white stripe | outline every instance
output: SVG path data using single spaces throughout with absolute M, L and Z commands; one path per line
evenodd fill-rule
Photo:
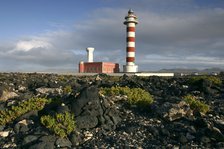
M 127 27 L 135 27 L 135 23 L 129 23 L 128 22 Z
M 131 65 L 135 65 L 135 63 L 133 62 L 128 62 L 125 64 L 130 66 Z
M 127 47 L 135 47 L 135 42 L 127 42 Z
M 135 37 L 135 32 L 127 32 L 127 37 Z
M 135 52 L 127 52 L 127 57 L 135 57 Z
M 127 18 L 126 21 L 135 21 L 135 18 L 131 17 L 129 18 Z

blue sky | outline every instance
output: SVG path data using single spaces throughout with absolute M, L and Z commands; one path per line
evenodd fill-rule
M 0 38 L 19 36 L 26 34 L 32 34 L 41 33 L 47 30 L 56 29 L 54 28 L 60 27 L 60 25 L 64 26 L 69 25 L 71 26 L 75 21 L 79 21 L 85 18 L 88 12 L 90 12 L 99 7 L 103 4 L 94 4 L 92 0 L 86 0 L 84 4 L 83 1 L 65 0 L 66 1 L 58 0 L 21 0 L 17 1 L 13 0 L 2 0 L 0 3 L 0 8 L 1 28 L 2 33 Z
M 95 61 L 110 61 L 120 63 L 120 68 L 125 62 L 125 27 L 123 24 L 124 18 L 129 8 L 134 10 L 139 19 L 139 23 L 136 29 L 136 62 L 140 70 L 157 70 L 165 68 L 197 68 L 201 69 L 215 67 L 224 68 L 224 32 L 223 28 L 224 24 L 224 0 L 124 0 L 0 0 L 0 71 L 39 71 L 47 69 L 72 69 L 77 70 L 77 65 L 80 60 L 86 60 L 85 48 L 89 46 L 95 47 L 94 57 Z

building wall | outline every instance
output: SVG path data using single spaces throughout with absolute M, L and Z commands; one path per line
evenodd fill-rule
M 118 73 L 119 71 L 119 64 L 113 63 L 104 62 L 103 65 L 102 69 L 102 73 Z
M 87 62 L 83 63 L 82 67 L 79 66 L 79 72 L 84 73 L 115 73 L 119 72 L 119 64 L 106 62 L 92 62 L 90 63 Z
M 83 73 L 84 71 L 84 62 L 82 60 L 79 64 L 79 73 Z
M 102 63 L 98 62 L 93 62 L 91 63 L 84 63 L 84 73 L 101 73 L 102 71 Z

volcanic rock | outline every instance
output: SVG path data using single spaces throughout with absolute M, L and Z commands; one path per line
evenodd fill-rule
M 81 132 L 76 131 L 74 132 L 70 135 L 70 138 L 69 138 L 73 146 L 77 146 L 83 143 L 85 141 L 81 138 L 85 138 L 82 136 L 83 135 L 79 133 Z
M 37 141 L 40 136 L 36 135 L 28 135 L 24 137 L 22 143 L 23 147 L 24 146 L 36 141 L 36 139 Z
M 18 91 L 20 92 L 24 92 L 28 89 L 24 86 L 18 86 Z
M 59 96 L 62 92 L 62 89 L 58 88 L 46 88 L 40 87 L 42 88 L 37 88 L 36 91 L 38 94 L 42 94 L 47 95 L 51 93 L 51 94 L 56 93 L 54 94 L 59 94 Z
M 56 137 L 54 136 L 44 136 L 40 138 L 39 138 L 37 142 L 29 147 L 29 149 L 53 149 L 55 148 L 55 144 L 54 146 L 56 139 Z
M 120 120 L 118 113 L 115 106 L 108 107 L 107 102 L 108 104 L 107 99 L 103 99 L 99 98 L 99 95 L 98 90 L 95 86 L 91 86 L 87 88 L 86 88 L 81 92 L 79 97 L 72 102 L 72 110 L 76 116 L 75 120 L 76 119 L 77 128 L 82 129 L 84 128 L 87 129 L 96 127 L 98 125 L 102 125 L 106 129 L 114 129 L 116 125 Z
M 192 111 L 189 106 L 185 101 L 182 101 L 177 104 L 174 104 L 167 102 L 162 105 L 162 107 L 160 107 L 159 111 L 156 111 L 161 114 L 163 115 L 161 116 L 168 120 L 171 121 L 173 121 L 179 119 L 183 117 L 191 117 L 193 115 L 192 112 Z
M 38 119 L 38 111 L 36 110 L 32 110 L 22 115 L 15 120 L 20 121 L 21 121 L 25 119 L 26 120 L 29 122 L 28 124 L 34 123 L 31 121 L 34 120 Z
M 182 134 L 181 134 L 179 138 L 180 143 L 184 144 L 188 142 L 187 138 Z
M 219 76 L 223 83 L 220 85 L 216 85 L 206 80 L 201 80 L 193 84 L 189 84 L 189 80 L 192 76 L 167 78 L 163 77 L 145 77 L 129 76 L 125 75 L 119 78 L 115 78 L 106 75 L 92 76 L 81 76 L 31 73 L 27 74 L 17 73 L 2 73 L 0 76 L 0 97 L 9 92 L 17 96 L 7 96 L 0 103 L 0 112 L 10 108 L 27 99 L 38 97 L 50 98 L 53 102 L 45 105 L 44 109 L 40 111 L 30 111 L 10 122 L 1 126 L 0 148 L 48 148 L 46 149 L 55 148 L 220 148 L 224 148 L 224 86 L 224 76 Z M 114 86 L 127 86 L 131 88 L 138 87 L 147 91 L 153 96 L 154 102 L 146 109 L 137 106 L 129 105 L 127 101 L 127 96 L 120 96 L 112 97 L 105 95 L 99 95 L 98 91 L 100 87 L 111 87 Z M 54 115 L 57 113 L 69 112 L 74 113 L 75 117 L 76 129 L 65 138 L 61 138 L 46 128 L 39 122 L 42 115 Z M 183 97 L 189 94 L 201 97 L 199 99 L 209 105 L 210 109 L 208 113 L 202 115 L 198 110 L 191 111 L 189 105 L 183 101 Z M 70 94 L 62 93 L 62 91 L 66 86 L 70 86 L 72 90 Z
M 210 128 L 207 132 L 208 136 L 215 139 L 219 142 L 224 142 L 224 136 L 222 132 L 217 128 L 215 127 Z
M 28 125 L 33 123 L 29 121 L 28 121 L 24 119 L 24 120 L 21 121 L 16 124 L 15 123 L 14 130 L 16 133 L 25 133 L 30 130 L 29 129 Z
M 84 115 L 76 117 L 76 124 L 79 129 L 85 129 L 83 128 L 87 129 L 96 127 L 98 124 L 98 120 L 96 116 L 95 117 L 91 115 Z
M 70 111 L 68 106 L 63 103 L 59 106 L 58 106 L 56 111 L 58 112 L 56 113 L 62 113 L 69 112 Z
M 7 101 L 7 100 L 12 98 L 19 97 L 17 96 L 19 95 L 14 92 L 10 92 L 6 90 L 3 90 L 1 94 L 2 94 L 0 98 L 0 101 Z
M 0 134 L 1 137 L 8 137 L 8 136 L 10 132 L 11 131 L 1 131 Z
M 210 143 L 211 142 L 210 138 L 206 137 L 207 136 L 202 136 L 201 139 L 202 142 L 205 143 Z
M 55 143 L 55 144 L 58 148 L 62 148 L 66 147 L 67 148 L 71 148 L 72 144 L 68 139 L 64 138 L 58 138 Z

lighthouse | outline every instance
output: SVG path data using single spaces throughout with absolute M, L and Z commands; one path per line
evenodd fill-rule
M 135 65 L 135 27 L 137 23 L 138 25 L 137 16 L 134 14 L 133 10 L 130 9 L 128 12 L 128 14 L 125 18 L 124 25 L 128 26 L 127 27 L 126 40 L 126 65 L 123 66 L 124 72 L 136 72 L 138 71 L 138 67 L 139 66 Z

